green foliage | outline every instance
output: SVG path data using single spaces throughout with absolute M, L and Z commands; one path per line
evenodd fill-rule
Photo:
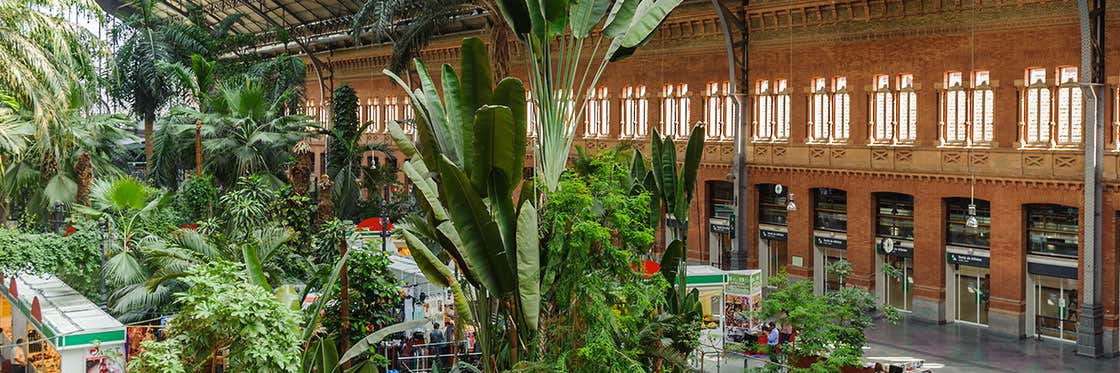
M 296 372 L 300 364 L 299 314 L 274 299 L 271 292 L 249 282 L 242 266 L 222 261 L 216 261 L 192 270 L 184 280 L 192 286 L 185 292 L 178 294 L 177 303 L 181 304 L 181 310 L 171 322 L 169 340 L 178 340 L 158 347 L 151 357 L 145 353 L 138 355 L 138 367 L 150 366 L 154 369 L 178 366 L 167 361 L 171 354 L 176 355 L 187 371 L 198 371 L 219 351 L 226 351 L 226 368 L 232 371 L 261 372 Z
M 141 352 L 130 360 L 127 367 L 128 371 L 142 373 L 186 373 L 186 366 L 180 356 L 180 354 L 183 348 L 184 340 L 179 338 L 169 338 L 162 341 L 150 340 L 141 342 Z
M 84 221 L 77 223 L 76 232 L 65 237 L 53 233 L 33 234 L 0 227 L 0 272 L 10 275 L 15 273 L 48 274 L 54 275 L 88 298 L 100 300 L 99 289 L 100 255 L 102 234 L 93 222 Z
M 397 287 L 400 285 L 395 275 L 388 267 L 391 262 L 388 256 L 378 248 L 357 249 L 349 253 L 348 264 L 350 310 L 350 325 L 354 330 L 370 333 L 389 325 L 395 321 L 393 313 L 404 300 Z M 327 307 L 327 318 L 323 321 L 328 330 L 338 330 L 341 321 L 337 318 L 340 302 L 335 302 Z M 351 333 L 352 343 L 361 339 L 361 333 Z
M 826 265 L 826 271 L 839 277 L 841 285 L 843 284 L 845 279 L 851 274 L 853 268 L 851 263 L 845 259 L 840 259 Z
M 213 181 L 213 177 L 209 175 L 201 175 L 187 178 L 180 188 L 174 199 L 173 205 L 178 212 L 190 222 L 196 222 L 213 217 L 218 200 L 218 191 Z
M 770 277 L 768 283 L 777 288 L 764 298 L 756 318 L 762 320 L 775 318 L 787 314 L 783 322 L 789 322 L 798 333 L 796 341 L 783 347 L 783 353 L 790 360 L 819 357 L 823 351 L 827 357 L 814 363 L 812 369 L 838 370 L 843 366 L 860 365 L 863 352 L 862 348 L 867 341 L 863 331 L 872 325 L 875 310 L 883 312 L 892 322 L 897 319 L 897 313 L 892 307 L 879 305 L 875 296 L 864 289 L 846 287 L 820 295 L 814 295 L 812 281 L 791 281 L 783 276 Z
M 350 139 L 358 134 L 357 99 L 356 93 L 350 85 L 345 84 L 334 88 L 332 92 L 330 110 L 331 128 L 338 132 L 340 138 Z M 327 157 L 328 173 L 334 174 L 341 168 L 355 161 L 352 157 L 348 157 L 344 144 L 333 142 L 328 145 Z
M 221 196 L 220 201 L 224 211 L 223 218 L 226 223 L 227 231 L 236 236 L 247 233 L 258 227 L 265 225 L 271 217 L 273 204 L 278 198 L 277 193 L 265 179 L 259 175 L 250 175 L 239 178 L 231 191 Z

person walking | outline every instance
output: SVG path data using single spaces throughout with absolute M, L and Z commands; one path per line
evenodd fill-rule
M 780 337 L 780 333 L 778 328 L 773 321 L 767 324 L 767 330 L 769 331 L 767 335 L 767 342 L 769 349 L 769 353 L 771 362 L 775 363 L 779 363 L 778 356 L 778 346 Z
M 441 367 L 446 367 L 447 365 L 445 361 L 447 352 L 446 339 L 440 327 L 441 327 L 440 323 L 435 322 L 432 329 L 429 334 L 429 354 L 434 356 L 433 361 L 433 365 L 437 365 Z

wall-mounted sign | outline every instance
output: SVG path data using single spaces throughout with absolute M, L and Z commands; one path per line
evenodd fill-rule
M 727 234 L 731 233 L 732 229 L 731 225 L 725 224 L 720 224 L 713 223 L 709 224 L 711 233 Z
M 913 257 L 913 247 L 903 246 L 902 243 L 892 238 L 882 238 L 877 246 L 880 252 L 885 255 L 890 255 L 902 257 Z
M 775 231 L 760 229 L 760 239 L 773 240 L 786 241 L 788 236 L 786 232 Z
M 839 249 L 846 249 L 847 240 L 829 237 L 815 236 L 814 239 L 816 246 L 823 247 Z
M 987 257 L 954 253 L 950 252 L 946 254 L 948 263 L 953 264 L 963 265 L 986 268 L 990 266 L 990 259 Z
M 1028 273 L 1056 277 L 1074 279 L 1078 279 L 1078 268 L 1076 267 L 1063 266 L 1050 264 L 1028 262 L 1027 267 Z

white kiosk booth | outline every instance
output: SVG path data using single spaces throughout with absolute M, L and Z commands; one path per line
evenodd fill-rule
M 27 372 L 64 373 L 104 372 L 115 373 L 124 372 L 124 366 L 126 337 L 125 326 L 62 281 L 52 276 L 19 275 L 4 278 L 5 289 L 0 300 L 0 326 L 3 330 L 0 341 L 7 345 L 23 342 L 19 347 L 27 359 Z M 15 363 L 14 359 L 16 352 L 12 348 L 2 352 L 5 362 Z

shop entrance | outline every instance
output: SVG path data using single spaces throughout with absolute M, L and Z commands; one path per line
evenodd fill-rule
M 768 277 L 777 275 L 786 271 L 788 260 L 787 242 L 783 240 L 763 240 L 767 249 L 766 270 L 765 276 Z
M 1033 284 L 1035 327 L 1036 336 L 1075 341 L 1077 336 L 1078 308 L 1078 280 L 1074 279 L 1032 274 L 1031 277 Z
M 911 287 L 913 284 L 913 258 L 893 255 L 883 255 L 884 265 L 882 269 L 884 277 L 885 291 L 885 303 L 886 303 L 900 310 L 908 311 L 912 311 L 912 298 Z
M 955 264 L 953 279 L 955 283 L 954 292 L 956 321 L 981 325 L 988 325 L 990 277 L 989 270 L 984 268 Z
M 845 250 L 834 248 L 818 248 L 822 255 L 824 268 L 823 285 L 824 292 L 839 290 L 842 286 L 842 282 L 839 274 L 832 271 L 828 270 L 829 266 L 844 259 Z

